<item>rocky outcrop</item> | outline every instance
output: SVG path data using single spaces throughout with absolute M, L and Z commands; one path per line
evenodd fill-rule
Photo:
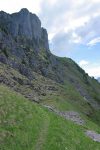
M 46 105 L 42 105 L 45 107 L 49 110 L 52 111 L 58 115 L 66 119 L 70 120 L 79 125 L 84 125 L 85 123 L 85 121 L 81 118 L 79 113 L 74 111 L 66 111 L 64 112 L 57 110 L 51 106 Z
M 92 139 L 93 141 L 100 142 L 100 134 L 96 133 L 95 131 L 87 130 L 86 133 L 86 135 Z
M 4 33 L 4 32 L 8 35 L 12 37 L 18 41 L 23 40 L 20 42 L 22 43 L 22 41 L 24 42 L 26 42 L 26 39 L 31 41 L 31 44 L 36 44 L 36 46 L 40 49 L 42 44 L 42 48 L 46 50 L 49 50 L 49 48 L 47 32 L 45 29 L 41 28 L 41 22 L 38 17 L 34 14 L 31 13 L 26 9 L 25 8 L 20 11 L 21 12 L 11 14 L 11 15 L 6 13 L 2 11 L 0 13 L 0 27 L 2 32 L 3 30 L 3 34 L 1 31 L 0 34 L 0 39 L 4 38 L 2 37 Z

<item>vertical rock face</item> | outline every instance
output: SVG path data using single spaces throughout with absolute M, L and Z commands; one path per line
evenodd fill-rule
M 49 49 L 48 39 L 48 35 L 46 29 L 42 28 L 41 37 L 43 46 L 47 49 Z
M 39 19 L 36 15 L 31 13 L 26 9 L 22 9 L 19 13 L 16 13 L 12 14 L 12 22 L 14 22 L 15 26 L 13 26 L 14 30 L 15 31 L 17 32 L 12 34 L 15 36 L 19 36 L 17 35 L 21 36 L 25 36 L 30 39 L 32 39 L 34 37 L 36 39 L 40 39 L 41 37 L 41 23 Z
M 48 51 L 49 49 L 48 41 L 48 37 L 47 33 L 45 29 L 41 28 L 41 23 L 39 19 L 36 15 L 31 13 L 26 9 L 25 8 L 20 11 L 21 12 L 11 14 L 11 15 L 6 13 L 2 11 L 0 13 L 0 25 L 1 29 L 5 31 L 11 35 L 11 36 L 15 38 L 20 38 L 18 37 L 26 39 L 31 40 L 31 44 L 33 41 L 33 45 L 35 40 L 35 43 L 36 41 L 37 47 L 41 47 L 42 45 L 42 48 Z
M 30 13 L 27 9 L 23 8 L 25 9 L 21 9 L 19 12 L 11 14 L 8 14 L 2 11 L 0 13 L 0 61 L 4 63 L 6 63 L 12 67 L 17 69 L 22 72 L 20 73 L 27 74 L 28 77 L 30 77 L 30 70 L 29 73 L 27 73 L 25 72 L 29 72 L 26 70 L 30 68 L 37 72 L 42 73 L 44 73 L 44 75 L 47 75 L 49 70 L 48 67 L 50 64 L 49 58 L 48 58 L 50 54 L 48 40 L 48 35 L 46 29 L 42 28 L 41 26 L 41 22 L 38 17 L 34 14 Z

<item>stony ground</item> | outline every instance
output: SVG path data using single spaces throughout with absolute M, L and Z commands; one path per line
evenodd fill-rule
M 60 111 L 59 111 L 50 106 L 44 105 L 45 107 L 59 115 L 65 118 L 66 119 L 67 119 L 71 120 L 77 124 L 82 125 L 86 124 L 85 123 L 85 121 L 81 118 L 79 113 L 74 111 L 64 111 L 66 112 L 62 111 L 64 112 Z
M 100 142 L 100 134 L 97 133 L 93 131 L 88 130 L 87 132 L 86 130 L 86 135 L 93 139 L 95 141 Z
M 59 115 L 65 118 L 66 119 L 70 120 L 79 125 L 84 125 L 85 123 L 85 121 L 81 118 L 79 113 L 74 111 L 68 111 L 62 112 L 57 110 L 50 106 L 46 105 L 43 106 L 49 109 L 49 110 L 54 112 Z M 94 141 L 99 142 L 100 142 L 100 134 L 99 134 L 94 131 L 88 130 L 84 133 L 89 137 Z

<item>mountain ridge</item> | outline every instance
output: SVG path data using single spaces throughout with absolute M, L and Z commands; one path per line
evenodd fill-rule
M 36 76 L 43 76 L 46 80 L 50 79 L 52 84 L 56 83 L 59 84 L 63 85 L 67 87 L 70 86 L 81 96 L 83 100 L 90 104 L 93 109 L 100 109 L 99 104 L 100 106 L 100 85 L 95 79 L 88 76 L 83 69 L 80 68 L 72 59 L 68 58 L 61 58 L 56 56 L 51 53 L 49 49 L 48 36 L 46 29 L 45 29 L 41 27 L 41 23 L 37 16 L 31 13 L 26 9 L 25 8 L 20 11 L 16 13 L 10 14 L 8 14 L 4 12 L 0 12 L 0 53 L 1 71 L 2 73 L 0 77 L 0 82 L 10 86 L 14 88 L 14 84 L 16 85 L 16 92 L 17 90 L 26 95 L 23 87 L 23 91 L 19 86 L 18 88 L 17 84 L 22 84 L 26 87 L 27 83 L 34 92 L 33 93 L 36 94 L 36 99 L 41 100 L 39 93 L 43 89 L 44 93 L 42 93 L 44 96 L 48 94 L 49 93 L 44 90 L 48 87 L 44 88 L 45 81 L 41 86 L 42 88 L 38 87 L 37 91 L 40 91 L 36 92 L 36 90 L 32 85 L 35 81 L 36 80 Z M 30 99 L 35 99 L 33 94 L 31 94 L 32 90 L 29 95 Z M 56 90 L 56 88 L 53 84 L 53 88 L 51 86 L 52 92 Z M 13 68 L 17 74 L 21 77 L 17 77 L 13 72 Z M 7 80 L 11 81 L 11 83 L 10 84 Z M 24 82 L 24 77 L 26 78 Z M 75 100 L 78 97 L 76 96 Z M 16 84 L 15 83 L 17 80 Z

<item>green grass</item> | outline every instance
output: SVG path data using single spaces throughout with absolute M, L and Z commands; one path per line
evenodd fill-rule
M 30 102 L 25 99 L 25 98 L 18 94 L 10 92 L 10 90 L 2 86 L 0 88 L 0 128 L 0 146 L 2 150 L 20 150 L 25 149 L 30 150 L 30 148 L 34 147 L 36 141 L 44 120 L 41 118 L 45 118 L 44 113 L 42 109 L 36 105 L 34 105 Z
M 97 142 L 93 141 L 84 134 L 85 128 L 89 128 L 96 127 L 98 128 L 98 131 L 100 131 L 99 127 L 97 127 L 94 123 L 94 126 L 90 120 L 88 124 L 84 127 L 77 125 L 70 121 L 64 119 L 58 116 L 52 112 L 50 112 L 45 108 L 26 99 L 21 95 L 12 91 L 12 90 L 2 85 L 0 87 L 0 150 L 68 150 L 86 150 L 84 149 L 93 150 L 99 150 L 100 148 L 100 144 Z
M 99 150 L 100 146 L 100 144 L 95 142 L 94 142 L 90 139 L 84 135 L 84 131 L 83 127 L 81 127 L 72 123 L 73 122 L 67 121 L 66 121 L 62 118 L 56 116 L 51 113 L 50 116 L 50 120 L 51 120 L 46 143 L 44 145 L 44 150 L 67 150 L 65 149 L 72 150 L 86 150 L 84 149 L 93 150 L 97 150 L 95 149 Z
M 68 82 L 64 85 L 59 84 L 54 82 L 54 81 L 44 77 L 34 72 L 33 71 L 33 76 L 37 79 L 35 79 L 30 82 L 26 77 L 22 75 L 16 70 L 6 65 L 2 64 L 0 66 L 0 73 L 2 77 L 3 75 L 3 80 L 7 82 L 7 86 L 8 85 L 14 89 L 14 90 L 19 92 L 23 95 L 28 97 L 29 96 L 31 100 L 39 100 L 40 103 L 52 106 L 61 111 L 65 111 L 70 110 L 77 111 L 80 113 L 84 114 L 86 118 L 86 114 L 87 115 L 90 117 L 91 121 L 94 121 L 95 123 L 100 125 L 100 116 L 99 118 L 100 111 L 95 109 L 91 106 L 91 104 L 84 100 L 83 96 L 81 96 L 77 89 L 69 82 L 67 81 Z M 99 99 L 99 86 L 95 80 L 93 80 L 94 82 L 93 84 L 96 85 L 97 93 Z M 85 85 L 84 86 L 82 81 L 81 83 L 82 85 L 88 92 L 91 91 L 91 94 L 94 95 L 91 87 L 89 87 L 89 91 Z M 53 87 L 58 90 L 46 90 L 49 89 L 45 87 Z M 20 84 L 16 79 L 22 80 L 21 81 L 25 84 Z M 42 94 L 43 92 L 45 95 L 44 97 Z M 31 85 L 27 85 L 28 82 Z M 91 83 L 92 85 L 92 81 L 91 80 Z

